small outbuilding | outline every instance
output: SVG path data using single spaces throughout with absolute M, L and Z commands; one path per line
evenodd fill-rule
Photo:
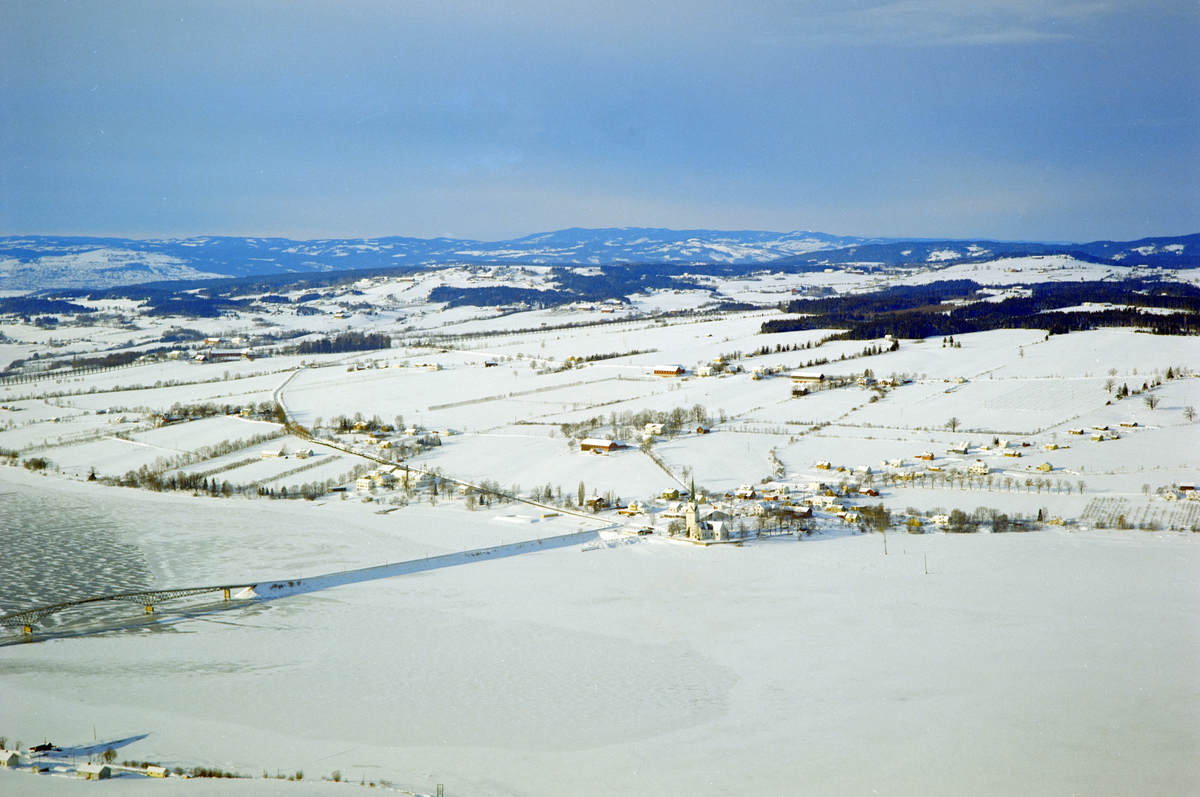
M 19 754 L 17 751 L 9 750 L 0 750 L 0 766 L 5 767 L 15 767 L 19 765 Z

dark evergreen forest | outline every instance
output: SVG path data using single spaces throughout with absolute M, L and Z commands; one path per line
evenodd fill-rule
M 299 343 L 296 347 L 296 354 L 323 354 L 374 350 L 391 348 L 391 337 L 381 333 L 369 333 L 365 334 L 351 331 L 341 334 L 331 339 L 327 337 Z
M 1051 335 L 1102 327 L 1135 327 L 1161 334 L 1188 335 L 1200 334 L 1200 288 L 1188 284 L 1147 280 L 1129 280 L 1121 282 L 1042 283 L 1031 286 L 1031 296 L 988 301 L 976 282 L 962 280 L 893 288 L 875 293 L 790 302 L 786 310 L 802 315 L 765 322 L 761 328 L 765 334 L 807 329 L 842 328 L 847 330 L 834 339 L 871 340 L 890 334 L 899 338 L 921 338 L 1000 329 L 1021 328 L 1046 329 Z M 1087 303 L 1115 305 L 1104 309 L 1050 312 Z M 1156 309 L 1175 311 L 1170 313 L 1145 312 Z
M 430 300 L 434 302 L 446 302 L 448 307 L 509 305 L 519 303 L 545 307 L 580 302 L 600 302 L 611 300 L 627 303 L 627 295 L 645 291 L 666 289 L 681 290 L 693 290 L 701 287 L 695 279 L 678 275 L 679 267 L 671 265 L 646 265 L 637 267 L 621 266 L 603 267 L 598 274 L 582 274 L 571 268 L 557 267 L 551 270 L 551 278 L 558 287 L 544 290 L 503 286 L 475 287 L 440 286 L 431 292 Z

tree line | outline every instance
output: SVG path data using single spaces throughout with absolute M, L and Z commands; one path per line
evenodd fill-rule
M 892 288 L 875 294 L 792 301 L 787 306 L 788 312 L 806 315 L 764 322 L 761 329 L 764 334 L 833 327 L 847 329 L 832 339 L 865 340 L 881 338 L 886 335 L 914 339 L 1011 328 L 1045 329 L 1052 335 L 1103 327 L 1134 327 L 1148 329 L 1157 334 L 1190 335 L 1200 334 L 1200 288 L 1180 283 L 1132 279 L 1122 282 L 1045 283 L 1033 285 L 1029 297 L 1010 297 L 998 302 L 977 301 L 947 310 L 943 302 L 953 299 L 981 299 L 980 285 L 968 280 L 936 282 L 926 286 Z M 1124 305 L 1096 311 L 1061 309 L 1086 303 Z M 1174 310 L 1168 314 L 1143 313 L 1142 308 Z
M 324 354 L 374 350 L 390 348 L 392 340 L 389 335 L 382 333 L 365 333 L 353 331 L 340 334 L 333 338 L 323 337 L 315 340 L 301 341 L 295 348 L 295 354 Z

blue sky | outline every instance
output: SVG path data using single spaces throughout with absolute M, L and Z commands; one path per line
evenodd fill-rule
M 294 237 L 447 236 L 493 240 L 566 227 L 638 226 L 823 231 L 835 234 L 1080 241 L 1200 232 L 1200 6 L 1195 2 L 1076 2 L 904 0 L 900 2 L 625 2 L 200 2 L 0 2 L 0 233 L 146 237 L 212 234 Z

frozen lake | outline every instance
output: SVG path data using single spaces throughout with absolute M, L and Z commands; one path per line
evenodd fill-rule
M 444 782 L 448 795 L 773 794 L 1191 794 L 1200 780 L 1200 590 L 1200 534 L 1047 530 L 1025 535 L 889 535 L 886 558 L 880 535 L 849 535 L 704 549 L 657 539 L 586 552 L 571 547 L 332 589 L 170 625 L 170 632 L 113 633 L 0 648 L 1 732 L 26 741 L 80 742 L 150 734 L 119 757 L 222 768 L 250 775 L 304 770 L 305 784 L 159 784 L 175 793 L 299 794 L 336 788 L 316 780 L 337 770 L 350 780 L 382 780 L 425 794 Z M 455 507 L 411 507 L 380 518 L 354 502 L 318 507 L 302 502 L 221 502 L 90 487 L 21 475 L 5 485 L 4 503 L 46 519 L 47 539 L 72 540 L 86 526 L 96 529 L 78 545 L 48 546 L 29 566 L 46 575 L 5 581 L 5 591 L 53 579 L 61 566 L 76 580 L 102 573 L 108 550 L 133 582 L 153 577 L 155 587 L 301 570 L 313 573 L 475 547 L 508 536 L 569 532 L 549 522 L 521 528 Z M 77 784 L 0 771 L 0 792 L 58 793 Z M 104 788 L 143 793 L 152 785 L 123 779 Z M 6 550 L 16 543 L 12 524 L 4 526 Z M 6 608 L 27 603 L 2 593 Z
M 80 498 L 60 494 L 49 496 L 28 488 L 0 484 L 0 537 L 3 541 L 6 562 L 0 572 L 0 613 L 24 607 L 153 587 L 154 578 L 140 549 L 127 541 L 120 529 L 121 518 Z

